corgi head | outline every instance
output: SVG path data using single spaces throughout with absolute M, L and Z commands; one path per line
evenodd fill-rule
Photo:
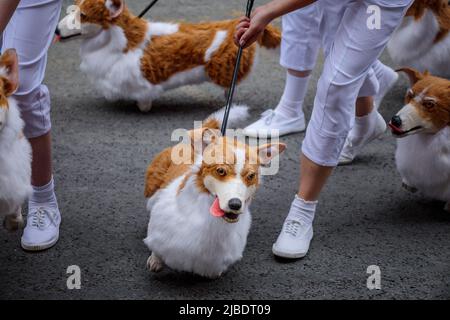
M 202 140 L 203 143 L 201 159 L 202 161 L 196 174 L 196 184 L 200 191 L 209 193 L 216 198 L 211 208 L 211 212 L 214 216 L 221 217 L 226 221 L 233 224 L 239 220 L 239 215 L 245 212 L 251 200 L 260 184 L 261 178 L 260 166 L 269 165 L 272 160 L 285 150 L 286 146 L 281 143 L 276 143 L 266 144 L 262 146 L 251 146 L 239 141 L 235 138 L 221 136 L 219 130 L 213 129 L 203 129 Z
M 406 73 L 410 79 L 411 87 L 406 94 L 405 105 L 392 119 L 389 124 L 392 132 L 396 137 L 401 137 L 422 132 L 423 133 L 435 134 L 445 127 L 450 125 L 450 81 L 446 79 L 431 76 L 428 72 L 422 73 L 416 70 L 409 68 L 403 68 L 399 70 Z
M 103 30 L 108 29 L 111 25 L 115 24 L 116 20 L 127 10 L 124 3 L 124 0 L 76 0 L 75 3 L 77 10 L 73 10 L 58 23 L 57 33 L 60 37 L 62 41 L 76 37 L 82 37 L 87 38 L 92 37 L 98 34 Z
M 12 95 L 17 89 L 19 84 L 18 77 L 18 60 L 16 52 L 14 49 L 8 49 L 0 57 L 0 132 L 6 124 L 6 120 L 8 111 L 9 110 L 8 97 Z

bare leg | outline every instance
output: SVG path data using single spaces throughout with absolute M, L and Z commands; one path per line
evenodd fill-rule
M 1 1 L 0 2 L 0 37 L 13 14 L 15 10 L 18 5 L 20 0 L 3 0 Z
M 306 201 L 314 201 L 318 200 L 320 193 L 327 181 L 329 177 L 333 171 L 334 167 L 326 167 L 318 165 L 306 157 L 307 156 L 301 155 L 301 175 L 298 196 Z
M 303 71 L 299 71 L 291 69 L 287 69 L 287 72 L 292 75 L 298 77 L 303 78 L 308 77 L 310 76 L 312 71 L 310 70 Z
M 49 183 L 52 178 L 52 163 L 51 140 L 51 134 L 50 132 L 40 137 L 34 138 L 29 139 L 30 143 L 32 147 L 32 186 L 43 186 Z
M 163 269 L 164 265 L 163 261 L 156 255 L 153 252 L 149 258 L 148 258 L 147 262 L 147 266 L 150 271 L 155 272 L 159 272 Z
M 369 114 L 373 111 L 374 107 L 374 102 L 373 97 L 361 97 L 357 99 L 356 104 L 356 115 L 357 117 L 361 117 L 365 116 Z
M 9 231 L 15 231 L 23 227 L 24 223 L 24 222 L 21 211 L 22 211 L 20 206 L 16 211 L 16 212 L 10 215 L 7 215 L 4 220 L 4 227 Z

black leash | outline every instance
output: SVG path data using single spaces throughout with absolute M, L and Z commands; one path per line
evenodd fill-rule
M 137 16 L 140 18 L 142 18 L 158 1 L 159 0 L 154 0 Z
M 231 85 L 229 90 L 227 99 L 227 103 L 224 114 L 224 118 L 222 124 L 221 131 L 222 135 L 225 135 L 229 116 L 230 111 L 233 99 L 233 97 L 237 81 L 243 49 L 242 46 L 239 46 L 235 65 Z M 247 5 L 246 11 L 246 15 L 249 19 L 250 17 L 254 4 L 254 0 L 248 0 Z

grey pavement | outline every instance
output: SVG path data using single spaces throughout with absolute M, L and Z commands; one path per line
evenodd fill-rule
M 20 250 L 20 233 L 9 233 L 0 229 L 0 299 L 312 299 L 450 299 L 450 214 L 442 210 L 443 204 L 403 190 L 394 162 L 395 140 L 388 134 L 370 145 L 353 165 L 338 168 L 322 195 L 315 223 L 315 236 L 308 256 L 296 262 L 276 261 L 271 253 L 271 246 L 277 236 L 297 187 L 299 147 L 305 134 L 296 134 L 282 139 L 289 146 L 281 160 L 281 169 L 278 175 L 266 179 L 252 205 L 253 221 L 244 258 L 219 279 L 213 281 L 167 270 L 155 275 L 148 273 L 145 267 L 149 252 L 141 240 L 145 237 L 148 220 L 143 193 L 144 172 L 153 156 L 170 144 L 170 135 L 174 128 L 192 128 L 194 120 L 200 120 L 224 105 L 223 91 L 209 84 L 182 88 L 169 92 L 155 102 L 153 111 L 143 115 L 132 102 L 106 102 L 79 71 L 78 41 L 54 45 L 50 51 L 46 81 L 52 93 L 55 179 L 63 220 L 60 240 L 55 247 L 45 252 L 30 254 Z M 238 88 L 235 100 L 251 106 L 251 120 L 256 119 L 266 108 L 275 106 L 282 92 L 285 72 L 278 64 L 278 53 L 262 52 L 258 67 L 252 77 Z M 153 10 L 151 17 L 156 20 L 179 20 L 194 21 L 229 18 L 245 7 L 245 0 L 162 0 Z M 401 107 L 407 83 L 403 78 L 388 95 L 380 109 L 387 120 Z M 82 272 L 82 290 L 68 290 L 66 269 L 70 265 L 79 265 Z M 381 290 L 369 290 L 366 286 L 368 265 L 378 265 L 381 270 Z M 321 62 L 315 71 L 305 104 L 306 114 L 310 116 L 317 81 L 321 67 Z M 148 0 L 127 1 L 134 12 L 138 12 Z M 383 61 L 391 63 L 387 55 L 382 56 Z

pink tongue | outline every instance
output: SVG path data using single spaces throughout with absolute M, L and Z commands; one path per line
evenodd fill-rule
M 210 208 L 210 213 L 215 217 L 222 217 L 226 214 L 225 213 L 220 207 L 219 203 L 219 199 L 216 197 L 211 207 Z

